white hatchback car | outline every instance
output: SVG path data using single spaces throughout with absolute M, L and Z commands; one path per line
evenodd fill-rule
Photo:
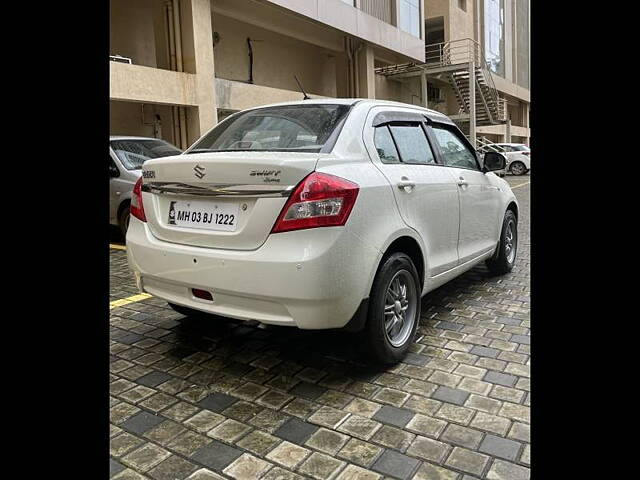
M 209 131 L 182 155 L 150 160 L 143 165 L 143 176 L 135 187 L 127 236 L 128 258 L 140 290 L 164 299 L 181 314 L 199 311 L 244 320 L 309 329 L 343 328 L 360 332 L 370 356 L 385 363 L 397 362 L 407 353 L 420 320 L 421 296 L 484 261 L 495 275 L 511 271 L 516 257 L 518 204 L 508 184 L 491 172 L 505 168 L 504 156 L 491 151 L 482 160 L 452 121 L 438 112 L 406 104 L 364 99 L 324 99 L 285 103 L 251 109 L 234 114 Z

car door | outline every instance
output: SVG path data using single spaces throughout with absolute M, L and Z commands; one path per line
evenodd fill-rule
M 498 187 L 494 186 L 486 174 L 482 172 L 476 153 L 464 136 L 454 125 L 434 124 L 428 129 L 428 133 L 433 139 L 433 143 L 437 145 L 439 155 L 448 172 L 457 184 L 460 202 L 460 218 L 458 242 L 459 263 L 462 264 L 478 256 L 495 249 L 498 239 L 499 230 L 496 225 L 496 220 L 499 216 L 500 201 Z
M 458 262 L 457 245 L 459 218 L 459 202 L 456 182 L 447 170 L 437 163 L 435 153 L 425 133 L 425 117 L 414 112 L 391 112 L 373 108 L 365 124 L 365 144 L 374 163 L 389 181 L 402 219 L 421 236 L 424 244 L 426 261 L 429 276 L 435 276 L 456 266 Z
M 109 148 L 110 172 L 110 223 L 116 225 L 118 221 L 118 210 L 122 201 L 130 199 L 132 190 L 138 175 L 128 172 L 121 164 L 119 160 L 111 148 Z

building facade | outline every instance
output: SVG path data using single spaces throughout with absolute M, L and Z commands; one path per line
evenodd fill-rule
M 218 122 L 235 111 L 275 102 L 302 99 L 298 81 L 310 97 L 362 97 L 387 99 L 428 106 L 456 117 L 462 127 L 480 136 L 496 140 L 528 141 L 528 0 L 111 0 L 110 77 L 111 133 L 162 138 L 184 149 Z M 470 113 L 464 110 L 465 98 L 455 83 L 456 75 L 437 73 L 424 67 L 431 63 L 433 46 L 459 41 L 467 39 L 484 46 L 485 69 L 494 69 L 482 79 L 490 78 L 507 117 L 470 122 Z M 465 101 L 469 111 L 484 98 L 479 94 L 474 102 Z M 408 67 L 414 71 L 410 75 L 399 73 Z M 486 116 L 479 107 L 476 117 Z M 526 30 L 522 30 L 522 18 L 526 18 Z

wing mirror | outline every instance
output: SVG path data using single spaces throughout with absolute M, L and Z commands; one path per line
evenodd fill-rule
M 109 172 L 110 178 L 116 178 L 120 176 L 120 173 L 117 167 L 113 162 L 114 161 L 110 159 L 109 168 Z
M 500 153 L 496 152 L 489 151 L 484 154 L 483 165 L 483 172 L 487 173 L 488 172 L 503 170 L 506 168 L 506 160 L 505 156 Z

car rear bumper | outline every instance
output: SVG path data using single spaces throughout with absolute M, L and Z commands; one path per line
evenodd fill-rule
M 376 265 L 381 253 L 366 245 L 342 227 L 331 227 L 272 234 L 262 246 L 255 250 L 228 250 L 197 247 L 166 242 L 154 238 L 146 224 L 132 217 L 127 236 L 127 256 L 140 290 L 176 304 L 219 315 L 244 320 L 256 320 L 263 323 L 296 326 L 303 329 L 323 329 L 344 327 L 356 312 L 362 300 L 367 297 L 372 265 Z M 196 298 L 192 291 L 195 287 L 212 293 L 213 301 Z

